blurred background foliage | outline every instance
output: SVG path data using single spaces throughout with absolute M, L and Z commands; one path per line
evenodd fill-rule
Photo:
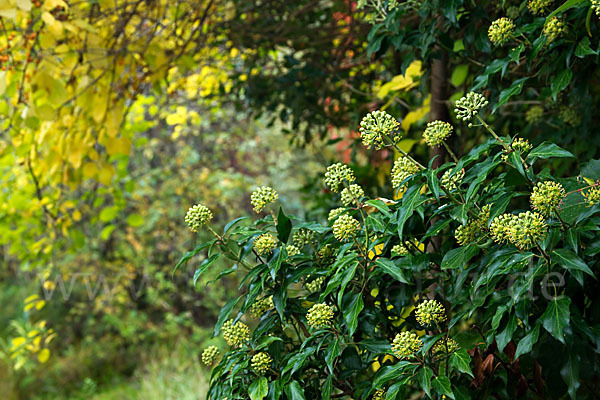
M 421 140 L 421 129 L 429 119 L 445 119 L 449 105 L 471 87 L 486 92 L 488 99 L 501 99 L 492 118 L 503 134 L 527 136 L 534 145 L 550 137 L 582 158 L 596 157 L 599 137 L 594 133 L 598 96 L 598 24 L 587 1 L 574 1 L 561 12 L 569 32 L 555 42 L 512 43 L 510 47 L 493 47 L 486 36 L 490 22 L 512 10 L 521 31 L 529 35 L 542 29 L 546 15 L 528 14 L 526 1 L 480 2 L 428 0 L 423 2 L 276 0 L 126 1 L 0 0 L 0 63 L 0 174 L 0 305 L 0 391 L 7 399 L 50 398 L 202 398 L 205 380 L 198 359 L 201 347 L 218 341 L 209 337 L 219 309 L 236 289 L 236 282 L 218 286 L 210 284 L 215 275 L 192 285 L 193 265 L 172 274 L 174 265 L 193 240 L 205 241 L 186 232 L 183 218 L 188 207 L 200 201 L 215 211 L 217 225 L 250 212 L 249 192 L 262 184 L 275 186 L 289 213 L 323 219 L 331 205 L 319 177 L 332 159 L 353 165 L 359 184 L 373 197 L 389 195 L 390 152 L 367 151 L 359 144 L 356 127 L 365 112 L 381 107 L 400 119 L 405 135 L 399 146 L 423 161 L 431 156 Z M 474 130 L 459 130 L 452 146 L 457 154 L 484 139 Z M 392 2 L 409 6 L 394 8 Z

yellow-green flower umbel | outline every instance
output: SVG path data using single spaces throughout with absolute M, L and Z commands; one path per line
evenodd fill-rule
M 217 347 L 215 346 L 208 346 L 202 353 L 201 358 L 203 363 L 208 366 L 212 365 L 218 356 L 219 355 L 219 351 Z
M 329 327 L 334 316 L 334 312 L 332 307 L 323 303 L 319 303 L 312 306 L 309 310 L 306 316 L 307 320 L 309 326 L 316 329 L 322 328 Z
M 547 181 L 545 182 L 539 182 L 533 189 L 530 199 L 531 204 L 533 209 L 541 213 L 542 215 L 547 216 L 555 212 L 555 210 L 566 195 L 564 187 L 558 182 Z
M 527 4 L 527 6 L 530 12 L 535 15 L 542 15 L 548 12 L 553 1 L 554 0 L 529 0 Z
M 296 246 L 292 244 L 288 244 L 287 246 L 286 244 L 286 250 L 288 257 L 293 257 L 300 254 L 301 253 L 300 249 Z
M 342 207 L 341 207 L 330 210 L 328 216 L 328 220 L 329 222 L 333 222 L 341 215 L 346 211 L 346 208 Z
M 234 348 L 239 347 L 243 344 L 250 339 L 250 331 L 249 327 L 245 324 L 239 321 L 234 324 L 232 320 L 228 320 L 222 327 L 223 336 L 228 345 Z
M 269 296 L 261 299 L 257 300 L 253 303 L 249 309 L 249 314 L 256 318 L 260 318 L 263 314 L 269 310 L 274 308 L 273 296 Z
M 351 239 L 360 229 L 360 225 L 359 221 L 346 214 L 339 217 L 334 223 L 332 227 L 333 233 L 335 238 L 340 241 L 347 241 Z
M 305 283 L 305 286 L 308 291 L 312 293 L 318 292 L 321 288 L 323 284 L 325 281 L 325 277 L 323 276 L 318 276 L 309 282 Z
M 444 308 L 441 303 L 435 300 L 425 300 L 416 307 L 415 314 L 416 319 L 419 324 L 425 327 L 432 326 L 446 320 L 446 313 Z
M 391 250 L 392 256 L 400 256 L 400 257 L 408 255 L 409 253 L 408 249 L 403 245 L 401 244 L 396 244 L 398 245 L 394 245 Z
M 453 128 L 451 124 L 447 122 L 443 121 L 436 120 L 428 123 L 426 128 L 423 134 L 424 139 L 428 146 L 432 147 L 440 145 L 445 139 L 451 135 Z
M 278 243 L 277 239 L 273 235 L 266 233 L 261 235 L 256 238 L 253 244 L 253 248 L 259 256 L 263 256 L 271 254 L 273 250 L 277 247 Z
M 552 17 L 545 25 L 543 29 L 543 34 L 546 36 L 548 44 L 551 43 L 561 36 L 566 32 L 566 25 L 562 20 L 557 17 Z
M 431 353 L 434 357 L 437 360 L 445 358 L 448 355 L 457 351 L 460 347 L 458 343 L 452 338 L 448 338 L 447 340 L 441 339 L 436 342 L 432 348 Z
M 269 368 L 272 362 L 271 356 L 267 353 L 263 352 L 256 353 L 251 359 L 251 366 L 255 372 L 259 375 L 263 375 Z
M 345 206 L 349 206 L 353 204 L 359 205 L 361 199 L 364 195 L 364 191 L 360 186 L 356 184 L 352 184 L 342 190 L 341 195 L 341 201 Z
M 544 112 L 544 108 L 542 106 L 536 105 L 529 108 L 526 113 L 525 116 L 526 121 L 530 124 L 534 124 L 538 122 L 543 116 Z
M 302 228 L 295 232 L 292 237 L 292 240 L 295 246 L 302 249 L 306 245 L 312 245 L 315 241 L 315 232 L 309 230 L 304 228 Z
M 573 127 L 578 127 L 581 123 L 581 116 L 578 111 L 574 108 L 569 106 L 561 106 L 559 113 L 559 117 L 564 123 Z
M 385 146 L 393 143 L 400 139 L 401 135 L 399 130 L 400 124 L 397 120 L 385 111 L 376 110 L 368 114 L 361 120 L 359 130 L 363 144 L 368 148 L 375 147 L 376 149 L 380 149 Z
M 513 35 L 515 29 L 515 25 L 513 21 L 509 18 L 503 17 L 492 22 L 488 30 L 488 36 L 491 42 L 496 46 L 501 46 L 507 43 Z
M 468 244 L 475 243 L 481 239 L 485 230 L 487 229 L 487 225 L 490 215 L 492 204 L 488 204 L 482 207 L 477 218 L 471 219 L 464 225 L 458 227 L 455 231 L 455 237 L 457 240 L 458 244 L 463 246 Z
M 547 225 L 544 218 L 540 213 L 528 211 L 517 215 L 509 214 L 503 214 L 495 218 L 490 225 L 490 232 L 493 239 L 498 243 L 509 242 L 513 244 L 521 250 L 528 249 L 532 247 L 545 237 L 547 230 Z
M 256 213 L 260 213 L 265 206 L 269 204 L 278 199 L 278 195 L 276 191 L 270 187 L 264 186 L 256 189 L 251 195 L 251 203 L 254 208 L 253 208 Z
M 587 206 L 593 206 L 599 204 L 600 204 L 600 186 L 596 185 L 583 192 L 582 194 L 584 198 L 585 202 Z
M 440 180 L 440 184 L 448 190 L 453 191 L 457 189 L 461 184 L 465 174 L 464 169 L 462 169 L 453 174 L 452 173 L 452 169 L 448 169 L 442 176 Z
M 200 204 L 190 207 L 185 217 L 185 221 L 189 227 L 192 232 L 197 232 L 201 227 L 207 223 L 213 218 L 213 214 L 209 208 Z
M 595 12 L 596 16 L 600 17 L 600 0 L 591 0 L 591 7 L 594 12 Z
M 391 173 L 392 177 L 392 184 L 395 189 L 397 189 L 401 187 L 404 180 L 410 177 L 419 171 L 419 167 L 407 157 L 401 156 L 395 161 L 394 166 Z
M 477 115 L 480 110 L 488 105 L 488 102 L 483 95 L 474 92 L 470 92 L 465 96 L 456 101 L 455 106 L 455 112 L 458 119 L 465 121 L 470 121 L 473 117 Z
M 421 348 L 423 344 L 416 333 L 406 331 L 400 333 L 396 335 L 392 343 L 392 350 L 395 356 L 400 359 L 404 359 L 409 358 L 415 355 Z
M 325 176 L 325 184 L 330 187 L 331 190 L 336 193 L 339 191 L 340 186 L 344 186 L 344 182 L 349 184 L 354 183 L 355 179 L 353 172 L 348 166 L 340 163 L 336 163 L 328 167 Z
M 383 389 L 378 389 L 373 395 L 371 400 L 385 400 L 387 392 Z

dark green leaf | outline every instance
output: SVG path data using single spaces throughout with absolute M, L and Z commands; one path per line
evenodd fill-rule
M 279 240 L 283 243 L 287 243 L 290 233 L 292 229 L 292 223 L 290 219 L 285 215 L 281 207 L 280 206 L 277 221 L 277 227 L 276 227 L 278 234 Z
M 431 397 L 431 379 L 433 376 L 433 372 L 430 368 L 425 366 L 419 370 L 418 377 L 418 381 L 422 389 L 426 392 L 429 397 Z
M 223 324 L 229 317 L 237 304 L 242 298 L 244 296 L 240 296 L 236 298 L 229 301 L 221 310 L 216 324 L 215 324 L 213 336 L 217 336 L 218 335 Z
M 351 336 L 353 335 L 357 327 L 358 323 L 358 316 L 363 309 L 364 305 L 362 295 L 360 292 L 354 294 L 351 302 L 343 310 L 344 318 L 346 322 L 348 330 L 348 335 Z
M 553 262 L 558 264 L 562 266 L 571 272 L 574 270 L 582 271 L 594 277 L 594 274 L 587 264 L 582 260 L 574 253 L 566 249 L 558 249 L 551 252 L 550 257 Z
M 441 269 L 450 269 L 463 268 L 466 263 L 469 262 L 472 257 L 477 254 L 478 250 L 476 246 L 468 245 L 470 246 L 464 246 L 451 250 L 447 252 L 442 260 Z
M 451 354 L 449 359 L 450 365 L 455 368 L 459 371 L 467 374 L 473 377 L 473 374 L 470 365 L 471 359 L 467 351 L 463 349 L 459 349 L 459 350 Z
M 550 300 L 545 312 L 541 317 L 544 328 L 554 337 L 561 342 L 565 343 L 563 331 L 565 327 L 569 324 L 570 318 L 570 306 L 571 302 L 570 298 L 562 296 L 564 297 L 557 298 Z
M 216 253 L 211 256 L 207 259 L 204 260 L 196 270 L 193 277 L 193 285 L 195 286 L 197 281 L 201 276 L 210 266 L 214 261 L 218 259 L 220 253 Z
M 253 381 L 248 390 L 248 395 L 249 393 L 250 400 L 261 400 L 268 395 L 268 383 L 266 377 L 261 377 Z
M 549 142 L 544 142 L 538 146 L 534 149 L 528 154 L 527 159 L 531 165 L 538 159 L 545 159 L 555 157 L 564 157 L 562 158 L 574 157 L 573 154 L 561 148 L 557 145 L 553 143 Z
M 455 398 L 451 388 L 451 383 L 448 377 L 444 376 L 437 376 L 433 381 L 432 385 L 434 390 L 441 395 L 447 395 L 451 400 Z
M 376 261 L 376 265 L 382 269 L 386 273 L 390 275 L 395 279 L 403 283 L 410 284 L 409 280 L 405 277 L 402 269 L 394 263 L 394 261 L 384 258 L 378 258 Z
M 528 354 L 532 349 L 534 344 L 536 344 L 539 336 L 539 330 L 540 326 L 536 325 L 530 332 L 519 341 L 515 354 L 514 358 L 517 359 L 521 356 L 519 355 Z
M 306 400 L 305 398 L 304 391 L 301 386 L 300 383 L 295 380 L 289 383 L 285 388 L 285 392 L 289 400 Z

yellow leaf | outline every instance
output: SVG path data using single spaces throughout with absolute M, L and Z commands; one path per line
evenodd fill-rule
M 419 78 L 421 77 L 423 73 L 421 69 L 422 63 L 418 60 L 412 62 L 407 69 L 405 75 L 397 75 L 392 78 L 392 80 L 383 85 L 377 92 L 377 97 L 382 99 L 386 97 L 390 92 L 394 92 L 404 90 L 408 90 L 416 86 Z
M 24 300 L 24 303 L 28 303 L 39 298 L 39 295 L 35 294 L 33 295 L 32 295 L 28 297 Z
M 18 8 L 22 9 L 21 10 L 29 12 L 31 10 L 32 6 L 32 4 L 30 0 L 16 0 L 15 2 Z
M 53 15 L 46 11 L 42 13 L 42 19 L 46 24 L 50 33 L 56 37 L 58 37 L 62 35 L 63 31 L 63 26 L 61 22 L 55 19 Z
M 376 245 L 373 250 L 370 250 L 368 254 L 368 258 L 371 260 L 376 256 L 382 254 L 384 246 L 383 242 L 382 244 Z
M 24 337 L 14 337 L 16 338 L 12 338 L 12 344 L 11 351 L 25 344 L 26 342 L 26 338 Z
M 116 138 L 108 137 L 105 143 L 105 145 L 107 152 L 110 156 L 118 154 L 122 154 L 127 155 L 130 153 L 131 147 L 131 141 L 127 138 Z
M 41 350 L 38 355 L 38 360 L 40 363 L 44 363 L 47 362 L 50 356 L 50 350 L 46 348 L 45 348 Z
M 424 102 L 423 106 L 415 110 L 408 113 L 403 120 L 401 124 L 403 131 L 407 132 L 410 128 L 412 124 L 420 120 L 425 117 L 430 110 L 430 96 L 428 96 Z

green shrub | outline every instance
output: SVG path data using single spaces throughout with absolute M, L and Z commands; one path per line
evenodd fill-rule
M 499 137 L 485 121 L 486 98 L 473 92 L 456 102 L 456 115 L 475 129 L 482 126 L 491 136 L 460 159 L 433 169 L 422 165 L 398 148 L 404 164 L 391 173 L 402 199 L 395 201 L 358 196 L 330 214 L 329 226 L 313 221 L 304 222 L 285 214 L 282 207 L 249 225 L 237 218 L 211 241 L 201 244 L 181 259 L 181 265 L 203 250 L 209 254 L 196 270 L 196 280 L 219 258 L 228 258 L 240 275 L 239 295 L 222 308 L 213 334 L 223 333 L 231 346 L 212 371 L 209 399 L 242 399 L 369 398 L 413 398 L 423 396 L 434 398 L 486 398 L 488 394 L 505 399 L 535 395 L 559 398 L 577 393 L 590 399 L 598 389 L 600 338 L 597 290 L 597 255 L 600 251 L 598 202 L 584 202 L 600 183 L 598 160 L 583 168 L 588 183 L 580 177 L 556 179 L 550 171 L 552 158 L 570 158 L 573 154 L 548 141 L 533 148 L 521 138 Z M 335 196 L 356 185 L 352 169 L 338 163 L 328 169 L 324 180 Z M 389 148 L 396 146 L 387 125 L 378 133 L 373 123 L 363 144 Z M 251 308 L 269 298 L 259 318 L 250 316 Z M 290 238 L 301 253 L 289 255 Z M 440 175 L 459 178 L 441 183 Z

